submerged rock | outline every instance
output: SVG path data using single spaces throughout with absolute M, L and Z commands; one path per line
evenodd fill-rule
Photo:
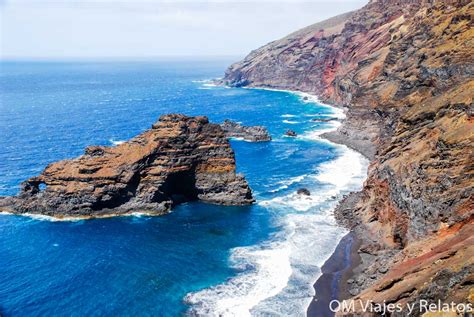
M 294 131 L 290 129 L 286 131 L 285 134 L 286 136 L 295 137 L 297 136 L 297 133 Z
M 241 138 L 248 141 L 254 142 L 271 141 L 271 137 L 268 132 L 266 128 L 262 126 L 243 126 L 233 121 L 229 120 L 225 120 L 221 125 L 222 129 L 223 129 L 226 136 L 230 138 Z
M 310 196 L 311 194 L 311 193 L 308 189 L 304 188 L 300 188 L 297 190 L 297 194 L 302 195 Z
M 314 118 L 310 120 L 313 122 L 327 122 L 339 120 L 336 118 Z
M 234 153 L 220 125 L 209 123 L 206 116 L 190 117 L 177 114 L 163 115 L 150 129 L 126 142 L 114 147 L 96 146 L 86 148 L 85 154 L 75 159 L 59 161 L 48 165 L 42 173 L 23 182 L 19 196 L 9 200 L 10 204 L 9 211 L 17 213 L 36 213 L 57 216 L 87 216 L 91 217 L 114 214 L 124 214 L 132 212 L 143 212 L 153 214 L 166 213 L 174 204 L 184 201 L 196 200 L 223 205 L 244 205 L 253 203 L 252 193 L 244 177 L 236 174 Z

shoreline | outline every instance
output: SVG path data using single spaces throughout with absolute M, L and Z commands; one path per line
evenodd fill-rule
M 342 227 L 350 229 L 349 233 L 340 240 L 334 253 L 329 257 L 321 268 L 322 274 L 314 284 L 315 295 L 307 310 L 307 317 L 335 316 L 335 313 L 330 311 L 329 307 L 331 300 L 343 300 L 351 298 L 359 293 L 359 289 L 353 277 L 362 271 L 367 263 L 360 255 L 359 250 L 364 242 L 368 237 L 363 234 L 365 233 L 357 228 L 352 212 L 360 198 L 361 191 L 353 191 L 344 196 L 338 203 L 333 212 L 336 222 Z M 322 134 L 321 137 L 335 144 L 341 144 L 361 154 L 369 161 L 369 166 L 375 157 L 375 148 L 371 141 L 371 133 L 356 127 L 349 114 L 345 111 L 346 117 L 341 123 L 340 127 L 336 130 Z
M 371 147 L 367 144 L 364 151 L 359 148 L 357 144 L 352 144 L 351 140 L 357 139 L 360 133 L 355 135 L 350 133 L 346 136 L 340 131 L 345 129 L 358 130 L 352 125 L 350 114 L 346 107 L 338 106 L 329 104 L 323 101 L 316 95 L 304 91 L 285 89 L 279 89 L 263 87 L 238 87 L 244 89 L 250 89 L 283 92 L 296 96 L 303 103 L 312 104 L 326 108 L 331 112 L 327 115 L 336 119 L 330 127 L 322 130 L 315 137 L 319 140 L 328 143 L 337 148 L 343 149 L 344 151 L 357 153 L 357 155 L 364 163 L 364 170 L 356 175 L 346 174 L 347 178 L 353 179 L 360 178 L 360 182 L 346 187 L 340 199 L 334 201 L 333 207 L 328 212 L 328 216 L 332 218 L 339 229 L 343 233 L 331 245 L 334 249 L 317 265 L 321 267 L 321 272 L 309 279 L 308 288 L 312 289 L 312 295 L 308 294 L 308 299 L 301 308 L 303 314 L 307 314 L 309 310 L 315 309 L 314 302 L 315 298 L 320 298 L 322 293 L 321 289 L 328 289 L 328 283 L 323 280 L 326 280 L 334 285 L 333 289 L 326 298 L 331 298 L 331 294 L 348 294 L 348 289 L 332 282 L 326 276 L 332 275 L 336 271 L 341 271 L 336 265 L 343 265 L 344 272 L 342 275 L 338 272 L 335 275 L 340 279 L 347 280 L 353 269 L 358 263 L 357 254 L 360 244 L 358 238 L 344 223 L 340 221 L 336 211 L 347 196 L 351 196 L 354 191 L 359 193 L 367 176 L 367 170 L 370 163 Z M 334 140 L 327 136 L 330 134 L 341 135 L 341 141 Z M 370 143 L 369 138 L 364 134 L 364 143 Z M 321 298 L 318 302 L 324 306 L 325 299 Z M 335 257 L 335 264 L 327 264 Z M 226 86 L 218 82 L 215 86 Z M 341 254 L 346 254 L 341 258 L 336 256 Z M 315 288 L 319 283 L 323 286 Z M 315 316 L 319 317 L 322 315 L 318 314 Z M 341 250 L 347 250 L 342 253 Z
M 316 307 L 318 314 L 326 301 L 328 302 L 336 296 L 343 294 L 348 294 L 348 289 L 340 281 L 347 281 L 348 275 L 354 267 L 354 263 L 357 263 L 357 251 L 360 244 L 354 232 L 350 231 L 347 235 L 342 236 L 335 246 L 335 250 L 326 259 L 321 267 L 321 274 L 313 280 L 312 286 L 316 291 L 316 293 L 308 304 L 302 307 L 303 311 L 307 311 L 308 317 Z M 369 157 L 356 147 L 348 144 L 347 140 L 338 142 L 326 136 L 329 135 L 340 135 L 339 129 L 345 126 L 348 120 L 347 113 L 347 109 L 322 102 L 317 96 L 306 92 L 289 90 L 252 87 L 246 89 L 254 89 L 276 91 L 292 94 L 300 98 L 303 103 L 309 103 L 329 108 L 332 112 L 330 116 L 333 116 L 339 124 L 324 130 L 318 137 L 331 143 L 335 146 L 343 146 L 347 150 L 356 152 L 367 158 Z M 72 222 L 97 218 L 123 217 L 136 216 L 156 216 L 157 214 L 138 213 L 134 212 L 130 213 L 116 214 L 112 213 L 99 216 L 58 217 L 26 213 L 22 214 L 11 213 L 3 210 L 0 214 L 24 216 L 32 219 L 46 221 L 59 221 Z M 339 201 L 334 209 L 330 211 L 341 230 L 347 231 L 336 215 L 336 211 L 344 198 Z
M 354 270 L 360 263 L 360 257 L 357 251 L 360 246 L 361 242 L 354 231 L 351 231 L 341 239 L 332 255 L 329 257 L 321 268 L 322 275 L 318 279 L 313 286 L 317 295 L 315 295 L 307 310 L 307 316 L 311 317 L 332 316 L 335 314 L 330 311 L 329 305 L 332 300 L 337 300 L 346 299 L 351 296 L 348 289 L 347 282 L 350 278 Z
M 62 216 L 64 217 L 32 213 L 18 213 L 0 210 L 0 216 L 4 215 L 7 216 L 16 216 L 28 218 L 41 221 L 58 222 L 75 222 L 87 220 L 101 219 L 105 219 L 119 217 L 149 217 L 160 216 L 168 214 L 169 212 L 161 214 L 153 213 L 139 212 L 117 213 L 110 213 L 94 216 Z
M 333 210 L 333 215 L 339 227 L 349 229 L 348 233 L 339 240 L 333 253 L 329 256 L 321 267 L 321 274 L 313 284 L 314 295 L 306 310 L 306 316 L 311 317 L 332 316 L 336 314 L 330 311 L 329 305 L 332 300 L 343 300 L 351 298 L 359 293 L 358 284 L 352 278 L 362 271 L 367 264 L 366 260 L 361 257 L 359 250 L 364 242 L 370 239 L 360 230 L 356 226 L 355 220 L 351 213 L 360 198 L 361 190 L 350 192 L 338 201 L 336 206 Z M 318 136 L 335 145 L 341 145 L 360 154 L 367 159 L 369 166 L 375 158 L 376 150 L 371 140 L 374 135 L 373 131 L 367 131 L 364 126 L 360 126 L 358 122 L 354 122 L 354 115 L 348 112 L 348 108 L 323 102 L 317 95 L 297 90 L 248 87 L 247 88 L 286 92 L 298 95 L 306 100 L 334 109 L 334 113 L 340 125 L 329 131 L 325 131 Z
M 351 211 L 359 199 L 360 190 L 350 192 L 338 201 L 336 206 L 333 210 L 333 215 L 338 225 L 342 228 L 349 228 L 349 232 L 339 240 L 334 251 L 325 261 L 321 268 L 321 274 L 313 284 L 315 294 L 306 309 L 306 317 L 334 316 L 329 307 L 330 302 L 335 299 L 340 300 L 352 297 L 349 280 L 362 268 L 363 260 L 358 252 L 364 240 L 363 233 L 351 227 L 353 219 L 346 213 Z M 372 135 L 368 132 L 355 126 L 347 108 L 326 103 L 317 96 L 313 94 L 297 90 L 267 88 L 263 87 L 241 87 L 247 89 L 256 89 L 285 92 L 300 96 L 303 102 L 312 102 L 332 109 L 339 125 L 328 131 L 321 133 L 319 137 L 337 146 L 343 146 L 360 154 L 367 159 L 369 165 L 375 158 L 375 148 L 370 140 Z
M 313 263 L 318 269 L 314 276 L 323 274 L 314 285 L 315 300 L 320 303 L 327 292 L 329 297 L 349 298 L 333 313 L 322 310 L 315 313 L 315 302 L 306 313 L 315 316 L 392 315 L 462 315 L 469 311 L 465 306 L 473 301 L 472 277 L 474 273 L 473 206 L 472 174 L 465 172 L 471 169 L 473 147 L 472 110 L 472 83 L 464 79 L 473 74 L 469 58 L 472 49 L 462 40 L 470 37 L 469 23 L 473 8 L 470 1 L 455 1 L 447 7 L 446 3 L 406 1 L 402 12 L 398 1 L 375 0 L 349 14 L 311 25 L 253 50 L 243 59 L 229 66 L 222 81 L 232 86 L 251 86 L 289 89 L 315 93 L 324 101 L 344 109 L 347 117 L 338 130 L 320 136 L 337 143 L 341 143 L 365 155 L 370 161 L 368 172 L 362 189 L 344 197 L 339 208 L 333 209 L 338 226 L 349 228 L 361 243 L 359 248 L 347 240 L 332 239 L 329 243 L 332 251 L 337 243 L 338 249 L 351 250 L 349 259 L 337 251 L 324 263 L 325 271 L 320 270 L 321 262 Z M 313 229 L 305 243 L 320 243 L 321 232 Z M 344 262 L 353 269 L 352 277 L 343 282 Z M 353 173 L 333 168 L 334 177 L 342 178 Z M 331 261 L 341 262 L 342 266 L 331 268 Z M 442 52 L 449 50 L 456 52 L 447 58 Z M 468 24 L 459 24 L 459 16 L 464 17 Z M 426 309 L 425 303 L 433 303 L 432 309 Z M 324 218 L 333 220 L 332 214 L 327 213 Z M 357 253 L 361 264 L 356 265 Z
M 364 261 L 358 251 L 363 243 L 364 239 L 360 231 L 352 229 L 340 240 L 334 252 L 326 261 L 321 268 L 322 274 L 314 284 L 315 295 L 307 310 L 307 317 L 335 316 L 335 313 L 330 311 L 329 307 L 331 300 L 344 300 L 358 294 L 351 293 L 351 287 L 354 281 L 350 281 L 361 269 Z M 359 192 L 352 192 L 343 198 L 335 209 L 334 212 L 338 224 L 348 226 L 347 220 L 343 217 L 342 213 L 352 209 L 358 200 Z
M 329 256 L 321 267 L 321 274 L 313 284 L 315 294 L 306 309 L 306 316 L 311 317 L 332 316 L 336 315 L 328 309 L 331 300 L 343 300 L 355 296 L 353 285 L 357 285 L 351 280 L 363 267 L 365 262 L 359 253 L 359 249 L 367 237 L 363 236 L 363 232 L 354 228 L 354 220 L 349 213 L 353 210 L 359 199 L 360 190 L 350 192 L 337 202 L 336 206 L 333 210 L 333 215 L 338 225 L 342 228 L 349 228 L 349 232 L 339 240 L 333 253 Z M 310 93 L 297 90 L 264 88 L 256 87 L 243 87 L 247 88 L 286 92 L 298 95 L 306 102 L 313 102 L 335 110 L 334 115 L 340 125 L 329 131 L 325 131 L 318 136 L 335 145 L 341 145 L 360 154 L 367 159 L 369 166 L 375 157 L 375 147 L 371 141 L 373 135 L 353 122 L 354 117 L 349 114 L 347 108 L 326 103 L 317 96 Z

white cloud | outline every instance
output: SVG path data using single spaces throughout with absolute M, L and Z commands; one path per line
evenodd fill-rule
M 86 1 L 63 1 L 55 0 L 43 1 L 21 0 L 9 0 L 0 7 L 2 44 L 1 53 L 4 58 L 13 57 L 29 58 L 40 57 L 45 58 L 125 56 L 143 57 L 165 55 L 243 55 L 255 48 L 305 26 L 327 18 L 362 6 L 366 0 L 343 1 L 331 1 L 317 0 L 303 2 L 296 0 L 273 1 L 265 0 L 243 1 L 218 0 L 190 2 L 184 1 L 153 0 L 127 1 L 100 0 Z

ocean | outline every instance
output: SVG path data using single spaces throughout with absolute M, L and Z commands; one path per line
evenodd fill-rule
M 179 316 L 184 314 L 238 316 L 254 315 L 303 316 L 314 294 L 313 285 L 320 273 L 320 268 L 347 231 L 337 225 L 332 214 L 338 199 L 350 191 L 360 189 L 365 178 L 368 161 L 358 153 L 320 138 L 322 132 L 336 128 L 338 121 L 314 122 L 315 118 L 344 117 L 341 111 L 320 103 L 313 96 L 292 92 L 220 87 L 211 84 L 210 80 L 222 76 L 230 60 L 170 60 L 164 61 L 118 62 L 1 62 L 0 78 L 0 195 L 16 195 L 21 181 L 38 174 L 51 162 L 81 155 L 85 147 L 91 145 L 115 145 L 144 131 L 163 114 L 207 115 L 213 123 L 231 119 L 246 125 L 265 125 L 274 139 L 270 142 L 256 143 L 231 140 L 236 156 L 238 172 L 244 173 L 257 201 L 253 206 L 229 207 L 192 202 L 179 205 L 170 214 L 158 217 L 134 216 L 75 221 L 58 221 L 43 217 L 28 217 L 0 214 L 0 316 L 97 316 L 106 315 L 135 316 Z M 311 196 L 296 195 L 296 189 L 309 188 Z M 293 138 L 283 135 L 288 128 L 296 131 L 298 136 Z

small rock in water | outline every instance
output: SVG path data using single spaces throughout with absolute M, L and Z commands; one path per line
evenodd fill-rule
M 287 130 L 285 133 L 285 135 L 293 137 L 296 137 L 297 135 L 298 134 L 294 131 L 292 130 Z
M 310 120 L 313 122 L 328 122 L 337 120 L 337 118 L 314 118 Z
M 238 123 L 234 122 L 230 120 L 225 120 L 221 125 L 221 127 L 224 131 L 226 136 L 229 138 L 241 138 L 253 142 L 258 142 L 271 141 L 271 137 L 266 128 L 262 126 L 243 126 Z
M 305 188 L 301 188 L 297 190 L 297 194 L 302 195 L 310 196 L 311 194 L 309 190 Z

